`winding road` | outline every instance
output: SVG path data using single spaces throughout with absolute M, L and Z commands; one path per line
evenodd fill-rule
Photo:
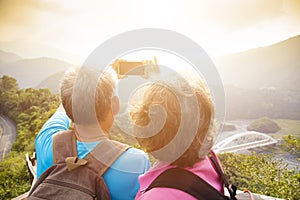
M 0 125 L 2 129 L 2 134 L 0 140 L 0 161 L 10 152 L 12 145 L 16 138 L 17 133 L 16 132 L 16 126 L 14 122 L 7 117 L 5 116 L 1 116 L 0 114 Z

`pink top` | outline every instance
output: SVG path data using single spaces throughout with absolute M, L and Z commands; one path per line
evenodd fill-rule
M 138 200 L 158 200 L 165 199 L 172 200 L 172 199 L 176 200 L 180 199 L 189 200 L 195 200 L 195 198 L 189 194 L 179 190 L 170 188 L 154 188 L 150 190 L 145 193 L 144 192 L 154 180 L 154 179 L 164 171 L 175 166 L 168 165 L 161 162 L 158 162 L 147 172 L 139 177 L 140 188 L 135 199 Z M 200 177 L 219 191 L 224 194 L 223 182 L 221 178 L 215 170 L 213 164 L 208 157 L 198 162 L 191 168 L 184 168 L 192 172 Z

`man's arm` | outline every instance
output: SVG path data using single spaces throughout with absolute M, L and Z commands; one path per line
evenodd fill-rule
M 61 103 L 57 109 L 57 111 L 64 112 L 65 114 L 65 110 L 62 104 Z
M 35 145 L 37 158 L 37 178 L 47 169 L 52 165 L 53 165 L 53 154 L 52 150 L 53 142 L 53 135 L 61 131 L 69 129 L 71 121 L 70 120 L 66 114 L 64 109 L 62 105 L 60 105 L 56 111 L 46 123 L 44 124 L 35 141 Z

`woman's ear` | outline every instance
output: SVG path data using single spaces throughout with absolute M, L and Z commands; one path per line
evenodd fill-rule
M 119 98 L 116 96 L 115 95 L 112 99 L 112 114 L 115 115 L 119 113 L 120 109 Z

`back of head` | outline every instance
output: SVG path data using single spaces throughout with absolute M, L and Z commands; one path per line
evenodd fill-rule
M 169 162 L 170 155 L 180 151 L 180 153 L 176 159 L 171 161 L 172 164 L 183 167 L 192 166 L 198 161 L 204 158 L 210 150 L 213 144 L 213 139 L 215 135 L 213 120 L 214 114 L 214 107 L 209 93 L 204 84 L 200 79 L 193 79 L 188 82 L 184 79 L 180 78 L 181 79 L 176 79 L 171 82 L 155 82 L 147 88 L 144 94 L 142 102 L 140 105 L 134 105 L 131 114 L 132 119 L 137 126 L 143 127 L 147 126 L 151 123 L 155 123 L 156 120 L 162 120 L 161 115 L 155 116 L 151 110 L 152 105 L 159 105 L 165 110 L 166 116 L 165 123 L 159 132 L 150 136 L 144 135 L 142 131 L 138 129 L 135 129 L 138 135 L 137 139 L 139 143 L 147 152 L 152 153 L 155 158 L 162 161 Z M 176 139 L 180 131 L 184 135 Z M 164 148 L 168 145 L 171 148 Z M 162 151 L 158 151 L 161 149 L 165 149 Z M 194 125 L 198 127 L 193 128 Z
M 89 67 L 82 67 L 80 68 L 72 69 L 66 72 L 61 82 L 61 97 L 62 103 L 65 109 L 68 116 L 74 123 L 84 125 L 88 125 L 98 123 L 104 120 L 108 113 L 111 108 L 111 99 L 113 95 L 117 80 L 116 75 L 113 70 L 101 71 L 97 69 Z

